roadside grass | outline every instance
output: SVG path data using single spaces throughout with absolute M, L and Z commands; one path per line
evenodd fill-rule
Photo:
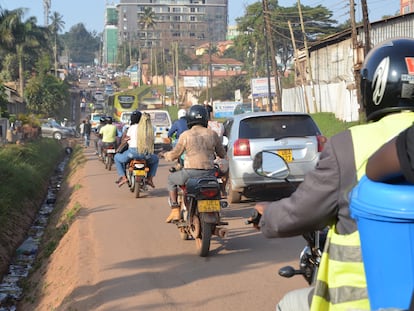
M 328 138 L 345 130 L 352 126 L 360 124 L 362 124 L 363 123 L 359 121 L 353 122 L 347 122 L 337 119 L 333 113 L 314 113 L 316 114 L 311 114 L 312 118 L 314 119 L 322 133 L 322 134 Z
M 33 142 L 21 145 L 10 144 L 0 148 L 0 215 L 0 228 L 7 228 L 12 215 L 18 215 L 22 209 L 24 209 L 29 202 L 33 204 L 32 208 L 37 209 L 41 199 L 43 198 L 47 187 L 49 178 L 55 169 L 56 165 L 63 155 L 63 148 L 57 141 L 50 139 L 40 139 Z

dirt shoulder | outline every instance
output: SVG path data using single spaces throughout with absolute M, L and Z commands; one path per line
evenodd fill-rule
M 78 210 L 83 206 L 87 206 L 88 202 L 87 192 L 82 184 L 85 174 L 85 164 L 77 165 L 76 169 L 68 167 L 68 175 L 58 195 L 57 203 L 44 236 L 38 258 L 32 274 L 25 282 L 24 291 L 24 297 L 18 306 L 18 310 L 64 310 L 63 306 L 65 300 L 73 291 L 76 287 L 76 277 L 79 266 L 79 241 L 86 237 L 80 236 L 78 220 L 73 221 Z

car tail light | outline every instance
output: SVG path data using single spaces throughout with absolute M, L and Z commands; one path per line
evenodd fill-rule
M 250 147 L 249 140 L 247 139 L 239 139 L 235 141 L 234 146 L 233 155 L 236 156 L 250 156 Z
M 317 136 L 318 146 L 318 152 L 321 152 L 323 150 L 324 146 L 327 141 L 327 138 L 325 136 L 319 135 Z
M 208 198 L 213 198 L 219 195 L 219 189 L 217 188 L 202 188 L 200 191 L 200 193 L 203 197 Z

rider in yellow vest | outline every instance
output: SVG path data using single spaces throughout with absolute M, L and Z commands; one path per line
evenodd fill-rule
M 364 268 L 361 256 L 359 236 L 356 223 L 350 216 L 348 194 L 365 172 L 366 162 L 370 155 L 386 142 L 413 123 L 414 117 L 414 40 L 400 38 L 381 43 L 368 54 L 361 70 L 361 92 L 368 123 L 353 127 L 330 138 L 326 144 L 315 169 L 307 174 L 304 181 L 290 197 L 274 202 L 265 202 L 256 204 L 257 211 L 263 215 L 259 224 L 260 230 L 268 238 L 294 236 L 326 227 L 330 227 L 315 286 L 290 292 L 277 304 L 277 310 L 284 311 L 291 310 L 295 311 L 306 310 L 319 311 L 330 310 L 370 310 L 366 286 Z

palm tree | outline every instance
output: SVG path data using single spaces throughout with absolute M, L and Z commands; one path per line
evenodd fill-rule
M 40 52 L 42 46 L 47 46 L 47 31 L 45 28 L 36 26 L 37 21 L 35 17 L 31 17 L 23 22 L 22 20 L 24 12 L 22 9 L 16 9 L 11 11 L 0 9 L 0 36 L 3 49 L 15 52 L 18 60 L 19 72 L 19 89 L 20 95 L 23 95 L 24 89 L 24 62 L 25 52 L 30 48 L 31 54 L 34 51 Z M 40 48 L 38 49 L 32 49 L 34 48 Z
M 53 48 L 54 56 L 54 60 L 55 76 L 57 76 L 58 65 L 57 58 L 58 47 L 58 43 L 57 36 L 58 38 L 58 33 L 63 30 L 65 23 L 63 20 L 63 16 L 61 15 L 57 12 L 52 12 L 54 13 L 50 16 L 51 20 L 51 24 L 49 25 L 49 29 L 52 34 L 54 38 L 54 44 Z
M 155 12 L 154 11 L 153 12 L 151 7 L 145 7 L 143 14 L 140 18 L 139 23 L 144 30 L 145 34 L 145 45 L 149 50 L 150 48 L 148 42 L 148 29 L 150 28 L 154 29 L 156 24 L 157 24 L 157 20 L 155 16 Z M 152 76 L 152 58 L 151 56 L 150 65 L 150 72 Z M 140 54 L 140 59 L 141 57 L 141 52 Z M 152 53 L 149 54 L 152 56 Z M 151 43 L 151 47 L 152 49 L 152 45 Z

